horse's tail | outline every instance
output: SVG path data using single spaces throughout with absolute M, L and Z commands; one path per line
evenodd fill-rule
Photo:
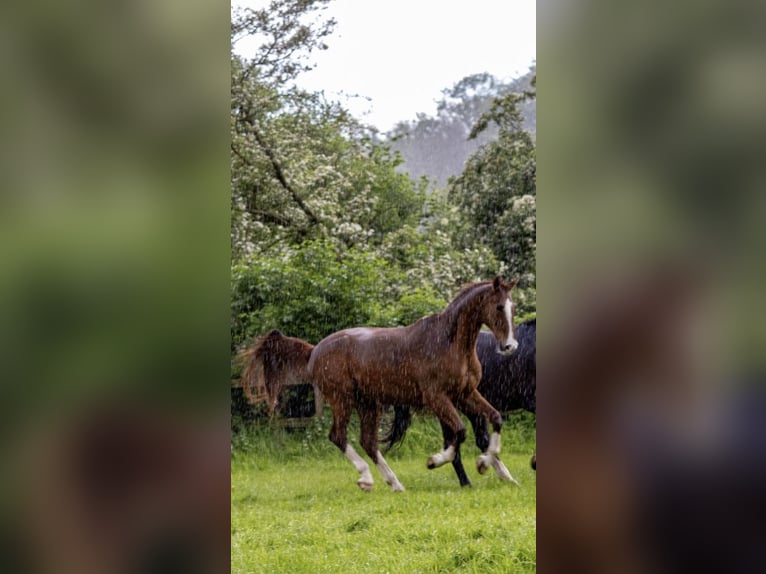
M 387 451 L 403 441 L 407 430 L 412 423 L 412 417 L 410 408 L 405 406 L 396 406 L 394 409 L 394 418 L 386 434 L 381 438 L 380 442 L 386 445 L 384 450 Z
M 310 343 L 297 338 L 287 337 L 277 330 L 273 330 L 267 334 L 258 338 L 253 345 L 240 353 L 238 358 L 243 366 L 241 378 L 244 392 L 251 404 L 266 402 L 270 414 L 274 413 L 278 403 L 280 392 L 289 380 L 309 381 L 307 366 L 313 347 Z

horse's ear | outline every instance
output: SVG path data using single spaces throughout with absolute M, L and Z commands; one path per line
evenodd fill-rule
M 509 290 L 516 286 L 517 285 L 519 281 L 519 277 L 515 277 L 507 284 Z
M 504 283 L 500 275 L 497 275 L 494 280 L 493 283 L 493 290 L 498 291 L 503 283 Z

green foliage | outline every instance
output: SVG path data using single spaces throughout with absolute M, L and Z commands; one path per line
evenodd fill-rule
M 422 317 L 439 312 L 446 306 L 447 302 L 444 297 L 436 293 L 431 286 L 416 287 L 411 291 L 405 293 L 391 306 L 383 310 L 379 319 L 379 324 L 389 326 L 399 326 L 412 324 Z
M 487 277 L 496 263 L 490 253 L 470 250 L 462 253 L 452 251 L 446 234 L 439 241 L 427 240 L 428 232 L 405 227 L 388 236 L 383 247 L 363 246 L 346 247 L 331 240 L 316 240 L 269 255 L 245 257 L 232 266 L 231 299 L 232 352 L 251 343 L 254 337 L 276 328 L 291 336 L 296 336 L 315 343 L 335 331 L 354 326 L 401 326 L 410 324 L 422 317 L 442 310 L 461 283 Z
M 465 245 L 481 244 L 490 248 L 496 257 L 505 264 L 510 273 L 522 277 L 521 288 L 533 288 L 535 284 L 536 250 L 536 148 L 531 135 L 522 128 L 522 120 L 518 107 L 519 103 L 533 94 L 508 94 L 495 99 L 489 111 L 481 116 L 471 132 L 471 137 L 475 137 L 492 125 L 498 126 L 499 134 L 496 140 L 481 147 L 468 161 L 462 174 L 450 182 L 448 197 L 460 207 L 468 224 L 460 230 L 459 239 Z
M 440 199 L 432 196 L 426 205 L 427 215 L 418 228 L 404 227 L 387 235 L 380 248 L 381 255 L 393 265 L 399 266 L 404 276 L 402 288 L 410 289 L 421 288 L 429 288 L 440 294 L 447 301 L 457 288 L 464 283 L 487 278 L 504 271 L 489 249 L 479 245 L 456 249 L 452 239 L 454 230 L 459 227 L 459 213 L 450 211 L 447 205 Z
M 246 36 L 258 38 L 261 43 L 251 58 L 251 69 L 261 77 L 261 81 L 274 84 L 284 84 L 289 80 L 295 78 L 298 74 L 311 68 L 306 60 L 311 51 L 327 49 L 323 39 L 333 31 L 335 20 L 316 18 L 316 13 L 320 11 L 328 4 L 330 0 L 271 0 L 267 6 L 258 9 L 244 8 L 235 10 L 231 23 L 231 41 L 233 45 Z
M 386 262 L 371 252 L 353 248 L 340 253 L 330 241 L 307 242 L 300 247 L 279 255 L 245 258 L 232 269 L 233 346 L 250 343 L 253 337 L 274 328 L 315 343 L 331 333 L 344 328 L 374 323 L 386 298 L 386 290 L 391 281 L 390 271 Z

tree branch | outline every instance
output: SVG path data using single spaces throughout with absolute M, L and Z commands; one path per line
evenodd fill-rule
M 271 165 L 275 176 L 277 180 L 307 217 L 312 225 L 319 225 L 319 220 L 317 217 L 289 183 L 280 164 L 272 150 L 266 143 L 264 139 L 255 126 L 251 124 L 252 133 Z M 242 158 L 241 154 L 234 152 Z
M 319 220 L 313 212 L 287 181 L 283 171 L 273 152 L 266 144 L 259 132 L 251 125 L 252 130 L 256 140 L 259 145 L 271 164 L 275 177 L 302 211 L 308 218 L 312 225 L 319 225 Z M 231 145 L 231 151 L 245 163 L 249 165 L 250 163 L 236 147 L 232 142 Z M 306 232 L 301 232 L 302 236 Z

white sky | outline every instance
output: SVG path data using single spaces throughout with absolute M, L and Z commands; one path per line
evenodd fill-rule
M 414 119 L 419 111 L 433 116 L 442 91 L 470 74 L 487 72 L 503 80 L 509 80 L 526 72 L 536 58 L 536 2 L 530 0 L 333 0 L 325 12 L 337 21 L 333 35 L 327 38 L 328 50 L 314 54 L 315 69 L 299 78 L 298 83 L 306 89 L 325 92 L 329 98 L 339 100 L 357 117 L 386 132 L 398 121 Z M 232 0 L 233 6 L 262 5 L 264 0 Z M 237 44 L 237 52 L 247 57 L 247 43 L 244 39 Z

